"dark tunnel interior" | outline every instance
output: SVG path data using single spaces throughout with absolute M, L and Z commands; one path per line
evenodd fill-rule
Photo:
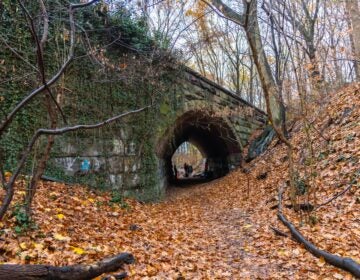
M 171 158 L 179 146 L 186 141 L 187 141 L 196 146 L 203 156 L 208 162 L 210 178 L 207 179 L 214 179 L 226 175 L 230 169 L 229 157 L 233 154 L 240 154 L 241 150 L 233 132 L 225 120 L 221 117 L 215 116 L 197 111 L 191 111 L 178 118 L 170 132 L 169 131 L 165 137 L 165 142 L 159 156 L 162 160 L 164 165 L 164 174 L 167 179 L 167 183 L 170 184 L 174 181 L 174 173 Z

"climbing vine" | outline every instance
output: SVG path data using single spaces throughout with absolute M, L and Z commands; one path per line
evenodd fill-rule
M 84 131 L 79 130 L 56 137 L 49 161 L 46 166 L 45 175 L 51 179 L 75 183 L 84 183 L 99 188 L 114 186 L 120 191 L 147 201 L 161 197 L 161 189 L 157 174 L 159 168 L 155 152 L 156 141 L 170 121 L 175 117 L 174 112 L 178 103 L 175 79 L 181 71 L 176 65 L 176 57 L 166 51 L 156 38 L 151 38 L 143 19 L 135 16 L 131 11 L 120 5 L 115 11 L 109 12 L 108 7 L 102 3 L 82 9 L 77 12 L 77 26 L 79 26 L 73 60 L 62 77 L 51 89 L 53 97 L 57 104 L 57 127 L 95 123 L 126 111 L 151 105 L 151 109 L 136 116 L 128 117 L 123 121 L 114 123 L 97 129 Z M 14 106 L 20 102 L 28 92 L 39 85 L 37 62 L 39 58 L 34 55 L 32 38 L 29 31 L 29 22 L 41 30 L 40 7 L 36 4 L 26 6 L 23 11 L 27 18 L 15 12 L 19 7 L 8 2 L 1 7 L 1 16 L 9 22 L 19 18 L 14 29 L 7 30 L 10 39 L 2 43 L 21 46 L 21 50 L 7 46 L 7 51 L 0 58 L 1 71 L 8 75 L 9 80 L 2 83 L 1 109 L 4 118 Z M 49 127 L 47 113 L 43 105 L 43 96 L 40 96 L 19 112 L 1 139 L 1 157 L 5 159 L 2 168 L 7 171 L 13 170 L 30 138 L 38 128 Z M 68 23 L 61 10 L 61 3 L 52 3 L 47 7 L 49 15 L 54 19 L 49 26 L 49 37 L 46 50 L 43 55 L 43 66 L 46 70 L 44 75 L 51 76 L 57 70 L 67 54 L 71 36 Z M 41 137 L 25 163 L 26 167 L 22 172 L 30 175 L 41 157 L 46 143 L 46 137 Z M 23 68 L 25 77 L 13 81 L 13 72 L 25 65 L 29 68 Z M 22 35 L 18 37 L 19 24 Z M 17 37 L 24 41 L 19 43 Z M 29 69 L 33 71 L 27 76 Z

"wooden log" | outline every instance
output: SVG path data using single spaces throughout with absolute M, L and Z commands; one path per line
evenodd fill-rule
M 10 279 L 15 280 L 42 280 L 46 279 L 57 280 L 81 280 L 92 279 L 104 273 L 116 271 L 121 268 L 123 264 L 130 264 L 134 262 L 134 258 L 132 254 L 126 253 L 121 253 L 121 254 L 108 258 L 102 260 L 94 264 L 88 265 L 73 265 L 60 267 L 48 265 L 29 265 L 7 264 L 0 265 L 0 280 L 6 280 Z

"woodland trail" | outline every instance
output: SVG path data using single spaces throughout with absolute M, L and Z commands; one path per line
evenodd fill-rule
M 350 274 L 334 267 L 313 256 L 291 238 L 276 235 L 270 225 L 286 233 L 287 229 L 276 219 L 278 187 L 288 179 L 288 164 L 285 145 L 277 145 L 275 140 L 271 147 L 262 155 L 251 162 L 248 175 L 237 169 L 223 178 L 207 183 L 184 188 L 170 188 L 166 201 L 146 204 L 127 199 L 115 199 L 113 194 L 80 186 L 49 182 L 40 182 L 34 203 L 35 229 L 23 232 L 16 220 L 16 204 L 24 198 L 26 183 L 25 179 L 16 183 L 15 202 L 4 222 L 0 223 L 0 263 L 30 263 L 51 264 L 57 266 L 82 263 L 86 264 L 122 252 L 129 252 L 135 256 L 136 263 L 125 267 L 130 279 L 210 279 L 354 279 Z M 352 188 L 340 197 L 311 214 L 314 223 L 304 222 L 305 215 L 284 207 L 284 213 L 306 238 L 322 249 L 341 256 L 347 256 L 360 263 L 360 198 L 359 175 L 360 141 L 359 132 L 360 109 L 357 89 L 350 87 L 330 103 L 323 115 L 317 117 L 315 127 L 329 137 L 330 144 L 320 137 L 312 138 L 316 149 L 317 163 L 315 167 L 317 174 L 315 185 L 319 204 L 333 197 L 351 184 Z M 301 145 L 307 141 L 299 125 L 292 131 L 292 140 L 297 149 L 296 158 L 299 162 L 303 158 Z M 283 204 L 289 204 L 289 196 L 285 194 Z M 307 197 L 298 196 L 302 203 Z M 5 194 L 0 188 L 0 197 Z
M 186 199 L 190 205 L 199 203 L 202 207 L 201 217 L 198 222 L 198 226 L 202 229 L 203 234 L 199 241 L 200 243 L 202 239 L 209 241 L 207 248 L 204 248 L 204 254 L 212 256 L 210 261 L 213 262 L 214 273 L 218 269 L 218 277 L 223 277 L 231 279 L 258 278 L 267 279 L 273 271 L 282 271 L 281 266 L 266 259 L 261 253 L 261 248 L 262 244 L 259 244 L 259 251 L 250 252 L 248 248 L 256 233 L 256 228 L 264 226 L 261 221 L 254 221 L 253 210 L 242 208 L 241 203 L 232 202 L 231 207 L 219 207 L 224 201 L 222 196 L 217 197 L 218 201 L 214 201 L 206 198 L 207 189 L 212 187 L 212 183 L 209 183 L 200 185 L 170 190 L 177 195 L 171 201 L 175 204 L 177 199 Z M 211 272 L 209 271 L 209 277 L 211 277 Z M 188 232 L 191 234 L 191 227 Z M 221 183 L 221 178 L 217 183 Z
M 197 266 L 198 273 L 204 276 L 196 276 L 196 271 L 191 273 L 189 279 L 203 279 L 203 277 L 210 279 L 275 279 L 279 277 L 291 279 L 304 279 L 304 272 L 315 274 L 316 270 L 308 269 L 308 265 L 301 262 L 301 257 L 297 260 L 291 260 L 292 265 L 287 265 L 283 257 L 287 254 L 283 247 L 276 248 L 274 242 L 281 244 L 284 237 L 274 237 L 269 228 L 269 221 L 261 219 L 258 212 L 260 204 L 245 207 L 242 199 L 236 196 L 244 196 L 244 189 L 234 190 L 231 197 L 227 197 L 226 192 L 217 196 L 209 195 L 209 191 L 213 192 L 228 180 L 220 179 L 214 182 L 182 188 L 171 189 L 168 200 L 175 207 L 184 208 L 181 204 L 186 203 L 201 212 L 196 215 L 198 219 L 190 224 L 182 224 L 184 232 L 194 244 L 199 244 L 196 249 L 206 262 L 206 266 Z M 185 211 L 187 215 L 192 216 L 193 212 Z M 202 235 L 195 235 L 200 230 Z M 202 248 L 200 244 L 204 244 Z
M 288 231 L 277 218 L 277 209 L 278 187 L 289 179 L 286 147 L 274 141 L 268 151 L 253 161 L 247 168 L 250 172 L 246 174 L 239 170 L 235 170 L 223 178 L 205 184 L 182 188 L 175 188 L 165 202 L 153 205 L 154 212 L 149 214 L 149 218 L 166 227 L 165 235 L 174 237 L 160 254 L 169 254 L 168 266 L 162 266 L 151 279 L 354 279 L 352 275 L 328 264 L 322 259 L 316 258 L 289 237 L 276 235 L 271 226 L 289 235 Z M 313 136 L 312 142 L 316 150 L 316 164 L 313 171 L 317 174 L 312 186 L 316 191 L 319 204 L 330 199 L 351 185 L 352 189 L 326 205 L 309 214 L 296 212 L 285 207 L 283 212 L 305 237 L 321 249 L 360 262 L 360 202 L 359 171 L 360 142 L 359 131 L 360 109 L 358 95 L 358 86 L 352 86 L 337 94 L 314 120 L 314 128 L 323 137 Z M 292 129 L 292 142 L 296 149 L 295 161 L 300 162 L 304 159 L 303 148 L 308 140 L 298 123 Z M 306 195 L 299 195 L 299 202 L 306 202 Z M 282 203 L 286 205 L 290 203 L 288 195 Z M 173 274 L 174 270 L 179 272 L 178 278 Z M 303 172 L 299 164 L 299 172 Z

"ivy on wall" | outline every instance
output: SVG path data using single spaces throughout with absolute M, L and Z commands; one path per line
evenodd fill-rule
M 116 11 L 109 12 L 103 3 L 77 12 L 78 24 L 82 27 L 76 40 L 80 42 L 75 50 L 76 58 L 61 79 L 52 89 L 54 94 L 67 118 L 67 124 L 59 117 L 58 126 L 93 123 L 132 109 L 136 109 L 149 104 L 154 106 L 147 112 L 97 130 L 89 131 L 78 131 L 57 138 L 52 154 L 52 160 L 64 155 L 64 142 L 76 147 L 75 156 L 79 157 L 93 145 L 102 146 L 101 153 L 106 156 L 111 154 L 112 147 L 110 143 L 119 136 L 121 129 L 125 129 L 136 146 L 136 156 L 140 166 L 138 187 L 130 192 L 143 200 L 153 200 L 161 196 L 157 173 L 159 168 L 155 152 L 156 141 L 175 116 L 174 111 L 179 103 L 175 95 L 176 79 L 182 70 L 175 67 L 176 58 L 163 49 L 163 45 L 158 44 L 156 38 L 151 38 L 143 19 L 137 17 L 130 11 L 120 5 Z M 34 47 L 26 21 L 13 1 L 5 0 L 0 4 L 0 32 L 5 35 L 6 44 L 16 47 L 16 51 L 21 57 L 15 54 L 13 49 L 3 46 L 5 51 L 0 53 L 0 106 L 2 119 L 30 91 L 41 83 L 38 77 Z M 12 171 L 23 149 L 36 129 L 49 126 L 43 104 L 43 96 L 40 96 L 19 113 L 0 141 L 0 158 L 4 164 L 3 169 Z M 66 56 L 68 40 L 68 20 L 63 14 L 63 7 L 67 4 L 60 1 L 56 3 L 48 3 L 48 10 L 52 19 L 49 29 L 49 38 L 45 54 L 46 75 L 50 76 L 55 73 Z M 110 184 L 108 176 L 104 170 L 84 176 L 74 177 L 69 176 L 51 160 L 48 165 L 46 175 L 70 182 L 86 183 L 102 189 Z M 26 6 L 34 16 L 41 14 L 37 2 Z M 32 159 L 27 164 L 26 173 L 30 173 L 33 163 L 38 156 L 34 149 Z M 90 53 L 88 42 L 92 45 Z M 41 140 L 38 145 L 43 145 Z

